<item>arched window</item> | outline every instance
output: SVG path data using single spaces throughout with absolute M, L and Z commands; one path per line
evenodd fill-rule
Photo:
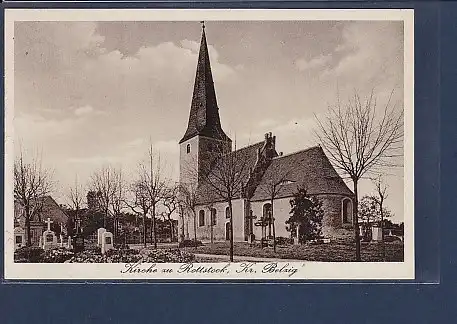
M 229 207 L 226 207 L 225 211 L 225 215 L 226 219 L 229 219 L 230 217 Z
M 216 225 L 216 221 L 217 217 L 216 216 L 217 212 L 215 208 L 212 208 L 211 211 L 211 223 L 212 225 Z
M 205 224 L 205 214 L 204 210 L 200 210 L 199 213 L 199 226 L 204 226 Z
M 189 154 L 191 151 L 191 145 L 189 144 L 187 144 L 186 149 L 187 154 Z
M 352 222 L 353 211 L 352 200 L 348 198 L 344 198 L 342 202 L 342 220 L 343 224 L 351 224 Z
M 268 235 L 269 237 L 272 236 L 272 221 L 271 204 L 269 203 L 267 203 L 263 205 L 263 219 L 267 222 L 268 230 Z

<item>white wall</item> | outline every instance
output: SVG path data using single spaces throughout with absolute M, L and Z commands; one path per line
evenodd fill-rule
M 281 199 L 275 199 L 273 206 L 273 213 L 275 220 L 275 227 L 276 237 L 290 237 L 290 232 L 287 231 L 285 222 L 290 216 L 289 211 L 290 213 L 290 198 L 283 198 Z M 253 211 L 253 215 L 258 217 L 253 222 L 257 222 L 262 217 L 263 209 L 263 205 L 271 201 L 261 201 L 259 202 L 251 202 L 251 208 Z M 254 229 L 253 229 L 256 239 L 261 239 L 261 226 L 254 226 Z M 268 232 L 268 226 L 267 228 L 267 234 Z

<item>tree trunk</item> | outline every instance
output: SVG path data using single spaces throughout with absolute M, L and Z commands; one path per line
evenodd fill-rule
M 145 248 L 146 246 L 146 213 L 143 213 L 143 242 Z
M 385 260 L 385 250 L 384 233 L 384 222 L 383 205 L 383 198 L 381 198 L 380 200 L 380 204 L 381 222 L 381 236 L 382 252 L 382 256 L 384 262 Z
M 184 240 L 185 238 L 185 228 L 184 217 L 184 213 L 182 209 L 181 210 L 182 226 L 181 230 L 182 234 L 182 238 L 180 239 Z
M 193 217 L 194 233 L 194 246 L 196 251 L 197 249 L 197 238 L 196 227 L 197 229 L 196 222 L 196 213 L 194 209 L 193 211 Z
M 113 217 L 113 242 L 116 243 L 117 237 L 117 218 L 115 214 Z
M 153 205 L 152 210 L 152 229 L 151 238 L 153 234 L 154 244 L 154 249 L 157 249 L 157 231 L 156 227 L 155 210 L 155 205 Z
M 174 242 L 173 241 L 174 235 L 174 227 L 173 222 L 170 218 L 169 222 L 170 224 L 170 243 Z
M 103 221 L 104 226 L 103 226 L 106 230 L 107 225 L 108 209 L 106 208 L 104 212 L 104 223 Z
M 233 262 L 234 258 L 233 259 L 234 253 L 234 248 L 233 229 L 233 216 L 232 205 L 232 201 L 229 197 L 229 213 L 230 217 L 229 224 L 230 234 L 229 232 L 230 240 L 230 262 Z
M 212 214 L 211 216 L 211 226 L 210 237 L 210 241 L 212 245 L 213 243 L 213 225 Z
M 271 203 L 270 201 L 271 207 L 271 213 L 270 215 L 272 224 L 273 236 L 273 247 L 275 254 L 276 252 L 276 241 L 275 224 L 275 220 L 273 211 L 274 203 L 274 198 L 271 198 Z
M 355 200 L 354 205 L 354 229 L 355 233 L 356 249 L 356 261 L 359 262 L 361 261 L 360 239 L 359 233 L 358 214 L 358 179 L 354 178 L 353 177 L 354 191 Z
M 32 245 L 30 231 L 31 233 L 30 218 L 30 213 L 27 207 L 26 209 L 25 214 L 25 224 L 26 242 L 26 246 L 28 247 Z
M 213 243 L 213 216 L 212 209 L 210 209 L 210 241 L 212 245 Z

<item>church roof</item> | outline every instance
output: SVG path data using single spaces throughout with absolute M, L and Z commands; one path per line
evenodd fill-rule
M 279 179 L 285 180 L 281 186 L 276 198 L 280 198 L 291 197 L 297 190 L 299 186 L 304 186 L 307 190 L 309 194 L 339 194 L 353 196 L 352 192 L 335 170 L 320 146 L 316 146 L 304 150 L 287 155 L 273 158 L 272 162 L 267 169 L 255 191 L 250 201 L 258 201 L 270 199 L 268 192 L 269 184 L 274 183 Z M 277 177 L 282 172 L 282 178 Z
M 222 129 L 219 114 L 219 109 L 217 103 L 209 56 L 207 45 L 205 30 L 203 26 L 203 28 L 194 86 L 190 112 L 187 129 L 179 144 L 197 135 L 201 135 L 226 141 L 231 141 Z
M 257 152 L 262 149 L 265 143 L 262 141 L 229 153 L 224 157 L 219 159 L 214 162 L 212 170 L 221 168 L 221 163 L 224 163 L 223 159 L 234 157 L 234 163 L 238 162 L 242 164 L 237 167 L 242 172 L 241 177 L 238 178 L 243 185 L 246 185 L 249 178 L 250 172 L 255 166 L 257 159 Z M 220 180 L 211 179 L 215 177 L 214 172 L 210 172 L 208 181 L 202 181 L 198 186 L 196 194 L 198 204 L 206 204 L 210 202 L 218 202 L 223 201 L 223 199 L 214 188 L 214 184 L 219 184 Z M 237 188 L 238 195 L 240 195 L 241 188 Z M 223 188 L 219 189 L 223 191 Z

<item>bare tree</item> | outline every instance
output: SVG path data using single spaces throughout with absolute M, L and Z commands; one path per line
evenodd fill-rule
M 152 144 L 151 144 L 148 151 L 149 159 L 149 171 L 146 176 L 147 186 L 148 193 L 151 205 L 152 229 L 151 234 L 151 238 L 154 242 L 154 248 L 157 249 L 157 235 L 156 214 L 156 210 L 159 203 L 162 199 L 167 187 L 167 184 L 162 173 L 161 166 L 160 156 L 159 155 L 155 163 L 154 162 L 155 155 L 154 154 Z
M 53 185 L 52 178 L 52 172 L 43 168 L 42 165 L 41 158 L 36 157 L 29 162 L 26 162 L 21 151 L 19 158 L 16 159 L 14 165 L 14 199 L 20 204 L 24 211 L 26 239 L 27 237 L 26 245 L 31 246 L 30 224 L 33 217 L 37 215 L 40 219 L 40 214 L 43 208 L 44 202 L 44 197 L 50 193 Z
M 273 171 L 269 174 L 272 176 L 268 178 L 264 178 L 262 183 L 258 188 L 265 193 L 269 197 L 270 203 L 270 213 L 268 221 L 272 224 L 273 236 L 273 244 L 274 252 L 276 252 L 276 234 L 275 229 L 274 206 L 274 201 L 280 194 L 283 190 L 292 180 L 289 178 L 292 170 L 284 167 L 279 164 L 271 164 L 269 168 Z
M 384 206 L 385 199 L 388 197 L 387 190 L 387 186 L 384 182 L 381 176 L 379 176 L 374 182 L 376 190 L 377 196 L 374 197 L 379 207 L 381 219 L 381 239 L 382 247 L 383 259 L 385 259 L 385 252 L 384 231 L 384 219 L 385 215 Z
M 165 210 L 162 214 L 164 219 L 164 221 L 168 221 L 170 228 L 170 239 L 173 243 L 174 235 L 174 223 L 172 217 L 173 214 L 178 210 L 179 206 L 178 194 L 179 186 L 173 186 L 166 189 L 164 193 L 163 198 L 162 204 L 165 208 Z
M 193 183 L 180 184 L 178 194 L 178 199 L 180 208 L 182 209 L 183 231 L 184 233 L 184 214 L 192 216 L 193 221 L 194 233 L 194 237 L 195 249 L 197 249 L 197 243 L 196 245 L 197 240 L 196 227 L 196 218 L 197 196 L 197 182 L 191 182 Z
M 112 197 L 111 202 L 111 207 L 113 211 L 114 228 L 114 232 L 113 234 L 115 242 L 118 238 L 119 228 L 119 218 L 125 205 L 125 185 L 122 173 L 122 169 L 114 170 L 113 176 L 113 180 L 114 188 Z
M 343 108 L 339 100 L 334 107 L 329 107 L 327 117 L 322 120 L 315 115 L 319 129 L 317 135 L 323 147 L 329 155 L 329 158 L 337 169 L 347 175 L 353 181 L 354 195 L 354 229 L 356 245 L 356 260 L 361 261 L 358 216 L 358 185 L 361 178 L 368 172 L 379 172 L 383 168 L 397 165 L 393 162 L 396 157 L 402 156 L 403 142 L 403 110 L 398 111 L 391 103 L 393 91 L 390 95 L 386 105 L 380 111 L 379 116 L 376 100 L 372 92 L 364 102 L 357 94 Z
M 68 193 L 68 197 L 70 208 L 75 211 L 75 219 L 74 219 L 76 227 L 76 233 L 79 233 L 80 229 L 79 226 L 80 222 L 78 222 L 79 217 L 80 219 L 80 215 L 79 213 L 84 203 L 85 196 L 84 193 L 84 189 L 82 185 L 78 182 L 78 177 L 76 177 L 75 182 L 73 186 L 69 188 Z
M 208 168 L 201 173 L 201 184 L 209 190 L 214 192 L 219 198 L 228 203 L 229 212 L 230 244 L 230 261 L 233 261 L 234 248 L 233 231 L 233 208 L 232 203 L 233 199 L 237 199 L 243 196 L 246 178 L 250 171 L 247 163 L 248 159 L 247 152 L 244 150 L 236 150 L 236 143 L 235 145 L 235 150 L 227 154 L 221 154 L 217 160 L 208 166 Z
M 139 165 L 138 178 L 131 184 L 130 189 L 130 199 L 125 198 L 124 201 L 125 205 L 129 207 L 135 214 L 141 216 L 142 220 L 143 230 L 143 243 L 146 248 L 146 221 L 147 215 L 151 209 L 152 205 L 150 198 L 148 187 L 149 186 L 148 179 L 148 172 L 143 165 Z
M 110 208 L 112 204 L 113 197 L 116 191 L 116 177 L 117 179 L 116 170 L 112 166 L 108 165 L 103 167 L 99 170 L 93 173 L 91 186 L 92 190 L 96 192 L 98 197 L 99 203 L 104 215 L 104 227 L 108 226 L 107 225 L 107 220 L 109 216 L 110 212 Z
M 208 202 L 206 206 L 208 210 L 210 217 L 210 240 L 211 244 L 214 243 L 214 227 L 216 219 L 216 216 L 214 212 L 215 211 L 214 206 L 214 202 Z

